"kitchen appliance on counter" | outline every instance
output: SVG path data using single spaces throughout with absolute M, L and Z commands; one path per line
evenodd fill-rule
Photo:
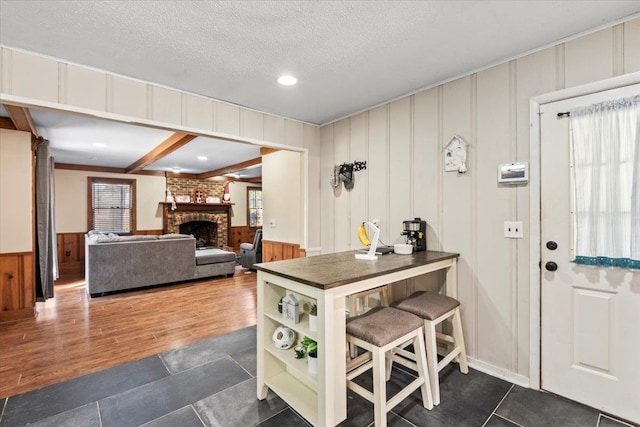
M 403 231 L 401 235 L 405 236 L 406 243 L 412 245 L 414 252 L 420 251 L 424 251 L 427 249 L 426 236 L 426 221 L 421 220 L 419 217 L 412 220 L 403 221 Z

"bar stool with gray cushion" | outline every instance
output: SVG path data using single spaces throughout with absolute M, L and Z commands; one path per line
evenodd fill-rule
M 379 287 L 353 294 L 348 296 L 348 304 L 349 308 L 348 313 L 348 317 L 355 317 L 356 315 L 364 313 L 372 308 L 369 302 L 369 297 L 377 294 L 377 301 L 380 306 L 388 306 L 391 299 L 391 292 L 390 285 L 384 285 Z M 356 346 L 348 342 L 349 350 L 349 357 L 354 358 L 357 356 L 357 350 Z
M 424 322 L 420 318 L 407 312 L 389 307 L 375 307 L 364 314 L 347 319 L 346 332 L 351 341 L 368 352 L 351 361 L 347 367 L 347 387 L 374 404 L 375 426 L 386 426 L 388 412 L 418 388 L 420 388 L 424 407 L 428 409 L 433 408 L 433 403 L 429 381 L 422 327 Z M 418 377 L 389 400 L 386 399 L 386 382 L 391 374 L 390 370 L 392 361 L 400 363 L 418 372 Z M 351 380 L 373 368 L 373 393 Z M 401 356 L 410 353 L 400 347 L 413 343 L 414 353 L 411 361 Z M 358 364 L 361 360 L 365 360 L 363 364 Z
M 439 379 L 438 373 L 453 360 L 457 359 L 460 370 L 463 374 L 468 373 L 468 368 L 463 334 L 462 330 L 458 300 L 447 296 L 432 292 L 419 291 L 414 293 L 402 301 L 394 302 L 392 306 L 420 317 L 424 320 L 424 330 L 427 353 L 427 361 L 434 403 L 437 406 L 440 402 Z M 450 318 L 452 323 L 452 336 L 436 332 L 436 326 Z M 454 346 L 438 363 L 438 353 L 437 340 L 444 341 L 448 348 Z

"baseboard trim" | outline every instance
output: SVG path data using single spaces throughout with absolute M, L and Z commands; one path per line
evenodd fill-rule
M 504 380 L 526 388 L 531 388 L 529 378 L 519 374 L 514 373 L 479 360 L 468 357 L 468 365 L 474 369 L 484 373 Z
M 319 247 L 315 247 L 311 248 L 306 248 L 306 255 L 307 257 L 316 256 L 321 254 L 321 248 Z

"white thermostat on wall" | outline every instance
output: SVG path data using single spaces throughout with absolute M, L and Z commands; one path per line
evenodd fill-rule
M 498 183 L 503 184 L 509 184 L 528 183 L 528 162 L 517 162 L 515 163 L 510 163 L 502 164 L 498 166 Z

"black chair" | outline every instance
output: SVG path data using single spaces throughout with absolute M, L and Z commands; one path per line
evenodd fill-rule
M 240 246 L 241 253 L 240 256 L 241 266 L 246 269 L 253 269 L 253 265 L 262 261 L 262 229 L 256 230 L 255 238 L 253 243 L 242 243 Z

